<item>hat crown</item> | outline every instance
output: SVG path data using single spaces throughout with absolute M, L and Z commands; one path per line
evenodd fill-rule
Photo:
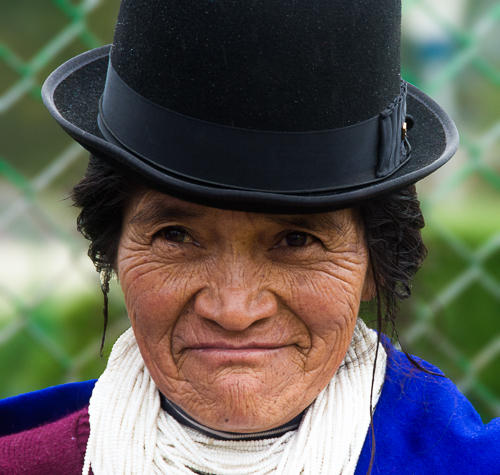
M 400 0 L 124 0 L 120 9 L 110 61 L 122 79 L 137 92 L 155 103 L 180 113 L 212 122 L 251 129 L 297 131 L 330 129 L 354 124 L 379 114 L 400 93 Z

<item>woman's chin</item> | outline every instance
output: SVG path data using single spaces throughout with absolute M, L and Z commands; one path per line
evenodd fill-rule
M 242 371 L 238 373 L 233 372 L 218 378 L 207 388 L 198 388 L 205 395 L 201 398 L 204 404 L 198 404 L 188 407 L 180 401 L 180 406 L 197 421 L 213 429 L 231 432 L 249 433 L 267 430 L 285 423 L 300 413 L 303 408 L 298 407 L 294 413 L 292 405 L 286 399 L 286 395 L 276 391 L 276 386 L 263 382 L 249 371 Z

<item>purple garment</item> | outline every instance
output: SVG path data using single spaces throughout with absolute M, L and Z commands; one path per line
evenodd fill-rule
M 20 474 L 33 475 L 66 475 L 81 474 L 85 454 L 86 446 L 90 430 L 89 425 L 88 406 L 57 420 L 32 429 L 26 430 L 0 438 L 0 474 L 16 475 Z

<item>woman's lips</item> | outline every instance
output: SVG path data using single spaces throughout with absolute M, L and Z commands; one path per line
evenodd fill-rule
M 246 360 L 252 360 L 271 357 L 283 350 L 288 349 L 291 345 L 286 344 L 280 345 L 273 343 L 258 344 L 252 343 L 241 345 L 235 345 L 224 343 L 219 343 L 211 344 L 199 344 L 185 349 L 203 359 L 221 363 L 228 362 L 234 362 L 238 361 L 242 362 Z
M 260 342 L 251 341 L 251 342 L 240 343 L 224 342 L 197 343 L 192 345 L 187 345 L 186 350 L 205 351 L 209 352 L 214 351 L 240 352 L 243 351 L 268 351 L 280 349 L 291 345 L 290 343 Z

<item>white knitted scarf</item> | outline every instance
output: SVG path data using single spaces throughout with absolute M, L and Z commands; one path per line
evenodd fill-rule
M 90 431 L 82 474 L 87 475 L 91 466 L 94 475 L 149 474 L 191 474 L 196 473 L 223 475 L 270 474 L 287 474 L 320 475 L 353 474 L 370 424 L 370 395 L 374 360 L 378 336 L 359 319 L 351 343 L 342 364 L 330 382 L 307 410 L 297 430 L 288 432 L 276 438 L 240 441 L 215 439 L 182 425 L 161 408 L 159 392 L 143 362 L 132 329 L 128 329 L 115 343 L 105 370 L 95 385 L 89 404 Z M 377 403 L 383 384 L 386 365 L 386 352 L 380 344 L 373 387 L 373 409 Z

